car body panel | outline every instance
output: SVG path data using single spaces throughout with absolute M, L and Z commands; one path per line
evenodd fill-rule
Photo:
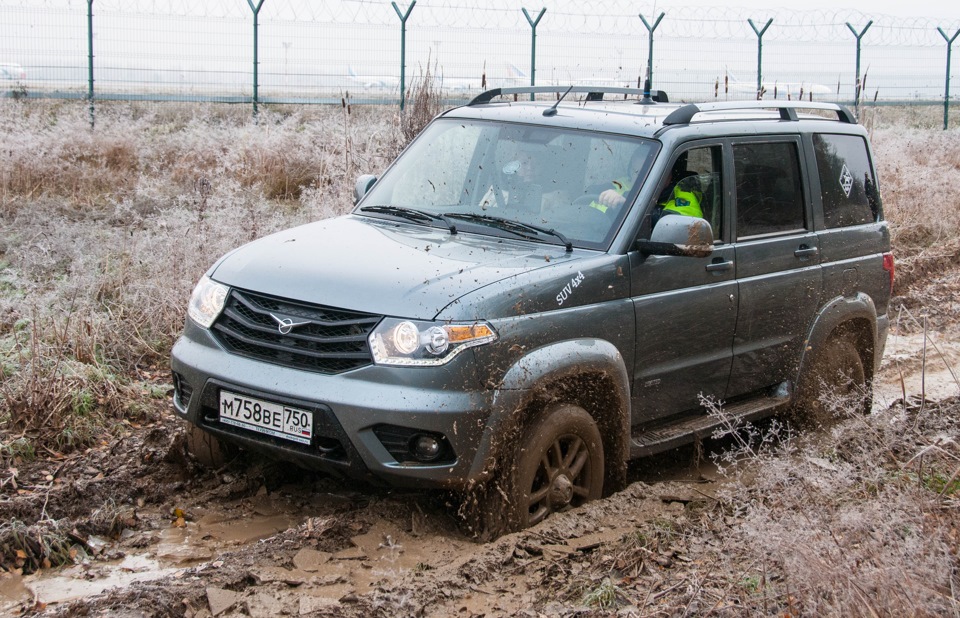
M 649 163 L 604 241 L 569 246 L 547 230 L 524 239 L 503 229 L 442 220 L 443 210 L 414 221 L 364 210 L 363 198 L 352 214 L 279 232 L 232 251 L 211 268 L 208 276 L 221 284 L 273 297 L 349 311 L 442 325 L 484 323 L 497 337 L 431 366 L 389 366 L 371 362 L 348 370 L 323 374 L 229 353 L 213 332 L 190 321 L 172 351 L 176 414 L 223 439 L 329 472 L 380 483 L 463 490 L 488 480 L 504 457 L 518 448 L 526 424 L 553 401 L 573 402 L 589 413 L 600 429 L 612 488 L 624 475 L 632 437 L 703 414 L 700 395 L 721 399 L 762 398 L 769 387 L 798 382 L 815 350 L 838 332 L 855 332 L 867 365 L 877 367 L 888 327 L 890 277 L 882 268 L 891 240 L 878 203 L 876 222 L 826 231 L 811 135 L 818 130 L 867 137 L 858 124 L 805 117 L 790 121 L 758 104 L 750 111 L 695 115 L 688 124 L 663 124 L 682 105 L 570 100 L 559 104 L 555 115 L 543 115 L 555 101 L 485 103 L 448 110 L 440 118 L 548 127 L 656 140 Z M 708 256 L 640 253 L 637 240 L 649 240 L 660 187 L 680 151 L 699 145 L 715 146 L 723 161 L 722 227 Z M 797 143 L 802 178 L 804 228 L 737 240 L 735 236 L 734 145 L 768 141 Z M 217 397 L 220 388 L 313 411 L 318 438 L 306 447 L 220 424 Z M 403 435 L 436 434 L 449 444 L 449 458 L 435 463 L 411 461 L 379 433 L 386 426 Z M 781 405 L 792 392 L 779 388 L 776 404 Z

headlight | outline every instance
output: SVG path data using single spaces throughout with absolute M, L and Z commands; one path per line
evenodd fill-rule
M 441 324 L 434 322 L 418 322 L 388 318 L 382 321 L 369 337 L 369 345 L 376 363 L 384 365 L 419 366 L 433 366 L 445 364 L 451 360 L 464 349 L 494 341 L 498 336 L 490 326 L 482 321 L 468 324 Z
M 193 290 L 188 307 L 188 316 L 203 328 L 209 328 L 223 309 L 229 288 L 213 281 L 204 275 Z

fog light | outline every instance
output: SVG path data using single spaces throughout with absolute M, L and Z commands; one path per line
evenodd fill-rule
M 422 434 L 414 437 L 413 444 L 413 452 L 417 459 L 424 462 L 429 462 L 438 458 L 441 452 L 441 444 L 435 437 Z

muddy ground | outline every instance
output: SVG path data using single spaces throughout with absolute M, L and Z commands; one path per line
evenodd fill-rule
M 844 420 L 832 430 L 783 439 L 792 447 L 758 455 L 728 438 L 632 464 L 630 487 L 611 497 L 554 517 L 532 529 L 481 545 L 461 532 L 452 500 L 446 495 L 361 487 L 243 455 L 219 471 L 203 470 L 184 453 L 182 427 L 159 405 L 152 422 L 130 427 L 121 438 L 66 457 L 18 463 L 0 472 L 0 512 L 3 570 L 0 576 L 0 615 L 217 616 L 323 616 L 754 615 L 895 614 L 902 608 L 917 616 L 956 612 L 957 527 L 956 474 L 951 480 L 960 420 L 958 399 L 960 268 L 931 276 L 898 300 L 872 416 Z M 767 509 L 767 521 L 784 521 L 807 501 L 809 508 L 798 528 L 827 544 L 814 552 L 815 540 L 794 545 L 759 525 L 757 505 Z M 871 476 L 874 463 L 882 468 L 879 482 L 859 482 L 849 495 L 830 483 Z M 890 524 L 872 512 L 889 509 L 882 500 L 903 504 L 903 519 Z M 826 586 L 803 568 L 841 570 Z M 895 543 L 881 535 L 890 530 L 923 529 L 916 539 L 903 532 Z M 722 471 L 712 461 L 727 452 L 739 463 Z M 787 489 L 798 482 L 808 488 L 795 504 Z M 929 453 L 927 466 L 914 473 L 918 453 Z M 884 554 L 901 543 L 908 560 Z M 850 508 L 832 520 L 817 511 Z M 859 518 L 877 517 L 866 527 L 848 523 Z M 924 482 L 937 467 L 941 485 Z M 158 383 L 164 383 L 165 368 L 155 367 Z M 883 583 L 893 576 L 903 592 Z M 888 576 L 886 560 L 898 567 Z

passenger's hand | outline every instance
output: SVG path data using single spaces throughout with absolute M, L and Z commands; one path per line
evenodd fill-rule
M 616 208 L 624 204 L 625 198 L 613 189 L 609 189 L 602 192 L 597 198 L 597 202 L 606 206 Z

